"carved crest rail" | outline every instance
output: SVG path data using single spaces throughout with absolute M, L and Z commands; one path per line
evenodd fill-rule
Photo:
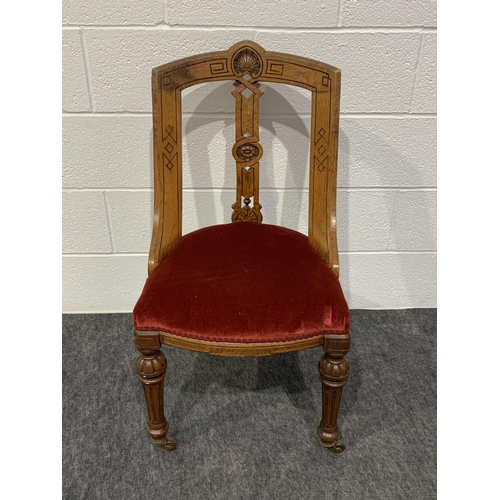
M 233 80 L 236 112 L 236 134 L 232 153 L 235 160 L 237 181 L 236 200 L 233 206 L 232 221 L 262 221 L 261 205 L 259 199 L 259 165 L 263 152 L 259 140 L 259 100 L 263 93 L 259 88 L 261 82 L 283 83 L 309 89 L 312 94 L 309 198 L 309 241 L 337 275 L 339 271 L 336 228 L 336 195 L 338 132 L 340 93 L 340 70 L 329 65 L 294 55 L 266 51 L 259 45 L 251 41 L 244 41 L 236 44 L 226 51 L 207 53 L 175 61 L 155 68 L 152 76 L 155 179 L 154 223 L 149 262 L 149 273 L 177 246 L 182 236 L 182 184 L 181 91 L 190 86 L 212 81 Z

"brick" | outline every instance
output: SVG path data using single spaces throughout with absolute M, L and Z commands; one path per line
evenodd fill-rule
M 113 235 L 113 239 L 116 252 L 128 252 L 132 253 L 149 252 L 153 220 L 153 191 L 113 191 L 106 193 L 110 214 L 111 226 Z
M 340 118 L 338 183 L 343 187 L 436 187 L 436 152 L 437 148 L 436 125 L 436 118 L 407 118 L 403 119 L 375 118 Z
M 263 206 L 262 212 L 266 223 L 283 226 L 303 233 L 307 235 L 308 229 L 308 195 L 307 191 L 282 190 L 263 190 L 260 196 L 261 202 Z
M 183 234 L 189 233 L 200 228 L 212 225 L 231 222 L 231 217 L 232 211 L 231 206 L 235 201 L 235 191 L 230 191 L 212 190 L 194 191 L 186 190 L 183 194 L 183 212 L 182 216 Z
M 379 26 L 387 27 L 422 26 L 435 27 L 437 22 L 437 4 L 436 0 L 372 0 L 368 1 L 350 0 L 343 0 L 341 14 L 342 26 L 354 26 L 358 27 Z
M 189 115 L 183 117 L 183 186 L 189 188 L 234 187 L 236 183 L 235 164 L 231 151 L 235 140 L 234 118 L 209 118 L 199 115 Z
M 436 254 L 341 254 L 341 282 L 350 307 L 354 309 L 359 308 L 375 309 L 436 307 Z M 111 256 L 73 257 L 63 257 L 63 312 L 70 313 L 101 312 L 131 312 L 139 296 L 147 276 L 147 256 L 109 255 Z
M 63 30 L 62 37 L 62 84 L 63 92 L 62 103 L 63 111 L 71 112 L 88 111 L 91 109 L 86 77 L 80 32 L 79 30 Z
M 340 187 L 436 187 L 436 153 L 437 147 L 436 118 L 342 118 L 340 124 L 338 182 Z M 184 187 L 231 187 L 235 185 L 235 173 L 231 150 L 234 139 L 234 119 L 222 117 L 219 121 L 198 115 L 184 117 Z M 264 114 L 261 118 L 261 144 L 265 152 L 260 163 L 261 187 L 288 188 L 308 188 L 308 180 L 310 120 L 292 115 L 269 120 Z
M 264 152 L 260 165 L 260 181 L 262 187 L 281 188 L 309 188 L 309 149 L 310 119 L 281 117 L 274 119 L 266 119 L 264 116 L 261 120 L 261 142 Z
M 268 50 L 292 53 L 325 62 L 341 69 L 342 77 L 341 112 L 409 112 L 414 77 L 414 72 L 417 62 L 420 37 L 419 33 L 316 33 L 312 32 L 288 33 L 258 32 L 255 40 Z
M 62 6 L 62 14 L 63 24 L 82 25 L 151 25 L 163 22 L 163 0 L 120 0 L 116 1 L 88 0 L 84 2 L 77 2 L 69 0 L 64 0 Z
M 63 218 L 62 227 L 63 253 L 104 253 L 111 252 L 111 246 L 104 201 L 103 192 L 63 192 L 62 199 L 62 208 Z
M 226 49 L 238 41 L 253 38 L 253 33 L 248 31 L 230 30 L 128 30 L 85 29 L 92 76 L 94 103 L 97 111 L 151 111 L 151 71 L 153 67 L 184 57 L 210 51 Z
M 417 253 L 395 254 L 373 253 L 375 254 L 340 254 L 340 280 L 350 309 L 386 309 L 409 308 L 433 308 L 437 306 L 436 280 L 436 254 Z
M 235 190 L 192 191 L 186 190 L 183 195 L 183 233 L 187 233 L 202 227 L 223 223 L 231 222 L 232 205 L 235 201 Z M 307 192 L 303 191 L 279 190 L 261 190 L 260 195 L 260 202 L 263 207 L 262 212 L 265 223 L 280 225 L 307 234 L 308 200 Z
M 153 215 L 153 199 L 152 192 L 135 192 L 117 191 L 107 193 L 110 210 L 112 228 L 116 252 L 145 253 L 149 251 Z M 200 228 L 212 225 L 231 222 L 232 205 L 235 201 L 236 194 L 234 190 L 192 190 L 188 189 L 183 191 L 183 234 L 189 233 Z M 306 191 L 294 191 L 262 190 L 260 196 L 265 223 L 282 225 L 301 232 L 307 235 L 308 195 Z
M 394 209 L 391 234 L 390 250 L 436 250 L 437 224 L 437 195 L 436 191 L 402 191 L 397 193 Z
M 341 118 L 339 160 L 339 187 L 432 187 L 436 185 L 436 118 L 387 119 L 369 118 Z M 153 170 L 152 163 L 152 125 L 150 117 L 97 116 L 93 117 L 63 117 L 63 186 L 68 187 L 152 187 Z M 234 118 L 213 119 L 197 115 L 185 115 L 184 120 L 184 187 L 231 187 L 235 185 L 235 170 L 231 150 L 234 139 Z M 308 187 L 308 153 L 310 120 L 289 115 L 272 120 L 261 117 L 261 144 L 265 150 L 261 163 L 261 187 Z
M 340 191 L 338 198 L 338 230 L 340 251 L 388 250 L 389 232 L 393 202 L 393 192 L 383 192 L 357 191 L 352 192 Z M 153 199 L 152 192 L 137 192 L 117 191 L 107 193 L 115 250 L 119 252 L 149 252 L 153 214 Z M 235 201 L 235 190 L 194 190 L 186 189 L 183 194 L 183 234 L 185 234 L 205 226 L 231 222 L 232 205 Z M 283 225 L 307 235 L 308 211 L 308 191 L 270 190 L 263 189 L 260 194 L 263 214 L 265 223 Z
M 231 81 L 213 82 L 186 88 L 182 94 L 182 106 L 183 112 L 200 113 L 215 113 L 219 112 L 234 113 L 235 109 L 234 98 L 231 93 L 234 88 Z M 261 116 L 269 115 L 273 116 L 311 112 L 311 92 L 302 88 L 283 84 L 262 82 L 260 89 L 264 94 L 260 99 L 260 112 Z
M 387 250 L 389 245 L 390 227 L 394 196 L 394 192 L 362 191 L 350 191 L 339 191 L 337 199 L 337 228 L 339 251 L 368 251 Z
M 339 187 L 434 187 L 436 183 L 436 118 L 383 119 L 379 118 L 341 118 L 339 153 Z M 150 117 L 110 117 L 90 118 L 72 117 L 65 119 L 71 123 L 75 133 L 69 134 L 73 141 L 73 148 L 81 148 L 81 154 L 72 156 L 93 155 L 97 157 L 86 165 L 98 162 L 97 156 L 107 157 L 108 170 L 103 171 L 99 168 L 86 171 L 80 162 L 71 172 L 71 177 L 84 175 L 90 178 L 86 185 L 120 187 L 152 187 L 152 176 L 151 137 L 146 137 L 151 131 Z M 218 120 L 200 115 L 185 115 L 184 122 L 183 159 L 184 163 L 184 187 L 235 187 L 235 169 L 231 151 L 234 138 L 234 118 L 224 117 Z M 308 188 L 309 138 L 310 120 L 290 115 L 271 120 L 261 116 L 261 143 L 264 149 L 264 155 L 261 161 L 261 186 L 276 188 Z M 115 122 L 138 138 L 127 136 L 126 140 L 117 143 L 117 125 L 112 126 Z M 102 144 L 102 148 L 90 151 L 84 146 L 87 141 L 97 144 Z M 74 140 L 77 134 L 86 134 L 84 142 Z M 112 175 L 112 179 L 107 182 L 99 178 Z M 69 181 L 70 172 L 64 176 L 66 185 Z M 80 178 L 73 184 L 83 187 Z M 89 124 L 81 127 L 80 120 Z M 138 158 L 137 162 L 130 161 L 134 156 Z M 129 166 L 124 170 L 120 162 Z M 99 154 L 110 149 L 107 154 Z M 137 178 L 142 171 L 142 179 Z
M 107 256 L 81 256 L 63 257 L 62 276 L 63 312 L 67 313 L 110 312 L 131 312 L 139 297 L 147 277 L 147 256 L 122 256 L 111 255 Z
M 209 2 L 201 2 L 194 0 L 180 0 L 176 2 L 167 2 L 167 20 L 170 25 L 195 25 L 236 26 L 297 27 L 332 27 L 337 25 L 337 9 L 338 3 L 333 1 L 318 3 L 305 0 L 286 0 L 251 3 L 247 0 L 235 0 L 228 2 L 221 0 L 213 0 Z
M 235 139 L 234 117 L 218 119 L 208 118 L 202 115 L 184 116 L 184 130 L 183 153 L 184 170 L 183 187 L 211 188 L 232 187 L 236 186 L 236 176 L 235 161 L 232 155 L 232 149 Z M 308 186 L 309 140 L 310 120 L 291 115 L 272 120 L 261 117 L 260 143 L 264 151 L 260 164 L 260 187 L 291 188 Z
M 411 111 L 415 113 L 437 113 L 437 36 L 431 33 L 423 35 L 423 41 L 420 70 L 418 74 L 413 97 Z
M 182 92 L 182 109 L 184 113 L 216 113 L 220 112 L 229 113 L 234 113 L 235 109 L 235 100 L 231 93 L 234 89 L 231 81 L 224 81 L 222 82 L 211 82 L 186 88 Z
M 303 113 L 311 114 L 311 97 L 312 93 L 309 90 L 298 87 L 285 84 L 273 83 L 262 83 L 261 89 L 264 93 L 260 100 L 260 112 L 262 116 L 271 115 L 269 116 Z
M 151 187 L 153 176 L 152 153 L 152 117 L 108 116 L 65 116 L 63 120 L 63 187 Z

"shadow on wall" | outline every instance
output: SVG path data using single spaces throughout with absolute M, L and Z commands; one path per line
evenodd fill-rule
M 348 190 L 344 191 L 343 203 L 338 206 L 337 213 L 341 215 L 339 235 L 341 256 L 341 282 L 349 304 L 356 304 L 356 308 L 365 309 L 385 309 L 390 295 L 395 308 L 419 307 L 423 300 L 427 299 L 427 304 L 433 302 L 434 290 L 430 290 L 428 281 L 429 271 L 420 269 L 426 263 L 420 258 L 411 262 L 412 256 L 403 250 L 435 250 L 435 248 L 420 248 L 417 240 L 412 248 L 406 248 L 407 239 L 398 228 L 397 220 L 400 216 L 397 212 L 399 207 L 397 202 L 403 199 L 399 190 L 387 191 L 393 194 L 389 204 L 383 205 L 386 213 L 371 211 L 365 224 L 376 228 L 378 219 L 387 220 L 389 225 L 386 250 L 395 253 L 389 254 L 374 253 L 367 255 L 357 254 L 358 249 L 351 244 L 353 230 L 358 229 L 369 234 L 370 227 L 361 228 L 356 220 L 351 220 L 351 211 L 355 211 L 351 198 L 355 192 Z M 373 120 L 385 120 L 376 118 L 343 120 L 341 116 L 339 139 L 339 186 L 357 187 L 354 170 L 366 170 L 366 176 L 373 179 L 370 187 L 377 187 L 382 191 L 388 187 L 400 187 L 395 185 L 394 179 L 401 178 L 400 171 L 404 172 L 403 176 L 412 181 L 408 186 L 425 186 L 426 182 L 423 176 L 421 166 L 401 154 L 399 149 L 375 126 L 370 126 Z M 435 226 L 435 219 L 432 208 L 428 204 L 419 206 L 412 214 L 408 229 L 414 228 L 417 235 L 425 227 L 431 232 Z M 377 144 L 377 150 L 385 153 L 380 155 L 373 155 L 366 160 L 361 156 L 352 154 L 350 136 L 367 138 L 371 144 Z M 374 300 L 372 291 L 379 289 L 381 283 L 386 289 L 381 292 L 381 301 Z M 392 158 L 390 163 L 380 164 L 386 158 Z M 365 289 L 369 292 L 362 295 L 359 292 Z
M 260 163 L 260 196 L 264 221 L 268 223 L 282 225 L 306 233 L 308 204 L 307 192 L 294 189 L 307 187 L 308 181 L 309 143 L 309 127 L 285 98 L 270 86 L 263 84 L 261 88 L 265 94 L 261 97 L 260 142 L 265 153 Z M 230 222 L 232 210 L 231 206 L 235 201 L 236 167 L 231 151 L 235 140 L 234 116 L 217 118 L 217 114 L 210 114 L 210 122 L 217 121 L 222 124 L 225 149 L 220 156 L 224 153 L 223 179 L 213 176 L 208 162 L 211 155 L 211 144 L 216 137 L 196 132 L 207 125 L 207 112 L 213 111 L 213 103 L 221 103 L 225 98 L 232 108 L 225 108 L 234 115 L 234 99 L 231 93 L 232 85 L 229 81 L 207 94 L 200 88 L 199 95 L 201 99 L 192 116 L 186 119 L 184 141 L 185 169 L 189 169 L 189 174 L 193 185 L 198 187 L 233 188 L 227 191 L 205 191 L 194 198 L 198 227 L 202 227 L 215 224 L 221 221 Z M 286 136 L 294 138 L 292 144 L 284 143 L 286 158 L 278 160 L 274 156 L 277 144 L 280 139 L 276 127 L 289 129 Z M 266 103 L 272 101 L 275 118 L 266 113 Z M 272 167 L 279 163 L 284 171 L 283 176 Z M 190 93 L 190 98 L 196 99 L 197 89 Z M 294 168 L 284 168 L 292 161 Z M 276 189 L 278 185 L 289 189 Z M 297 99 L 303 98 L 297 91 Z
M 384 191 L 391 194 L 390 203 L 380 205 L 385 213 L 365 208 L 363 221 L 359 219 L 353 196 L 359 196 L 359 191 L 341 190 L 338 197 L 337 213 L 339 220 L 339 249 L 341 253 L 341 281 L 349 303 L 358 308 L 374 309 L 387 308 L 388 296 L 402 307 L 418 307 L 427 296 L 431 302 L 435 290 L 430 291 L 426 275 L 421 276 L 419 267 L 429 261 L 403 253 L 384 254 L 370 251 L 369 244 L 359 247 L 359 236 L 379 231 L 380 220 L 389 224 L 386 247 L 371 250 L 435 250 L 435 248 L 420 248 L 417 240 L 414 248 L 406 248 L 407 236 L 393 229 L 398 218 L 396 201 L 404 200 L 397 189 Z M 261 203 L 264 222 L 281 225 L 307 233 L 309 162 L 309 140 L 310 120 L 299 115 L 296 109 L 310 109 L 310 100 L 298 89 L 285 85 L 262 85 L 260 141 L 265 153 L 260 164 Z M 189 93 L 189 102 L 194 103 L 184 121 L 184 179 L 189 175 L 192 186 L 200 189 L 188 196 L 184 196 L 184 210 L 188 201 L 193 204 L 191 212 L 196 214 L 196 228 L 230 221 L 235 195 L 236 170 L 231 150 L 235 140 L 234 121 L 234 101 L 231 82 L 224 82 L 208 92 L 204 85 L 197 86 Z M 373 118 L 355 118 L 345 119 L 341 117 L 339 143 L 339 188 L 377 187 L 380 191 L 401 186 L 401 178 L 412 179 L 408 186 L 426 186 L 421 167 L 412 156 L 403 156 L 390 138 L 396 136 L 383 133 L 382 122 L 395 119 Z M 436 226 L 432 208 L 428 204 L 417 208 L 408 223 L 417 235 Z M 362 138 L 370 145 L 362 151 L 356 144 L 351 146 L 351 137 Z M 381 301 L 373 300 L 374 290 L 380 289 L 380 283 L 390 290 L 381 291 Z M 219 171 L 210 166 L 211 159 L 224 159 Z M 273 87 L 286 87 L 286 98 Z M 370 179 L 370 187 L 359 181 L 362 177 Z M 214 142 L 225 151 L 213 152 Z M 285 141 L 281 142 L 278 132 L 285 132 Z M 215 128 L 207 128 L 208 123 L 216 124 Z M 366 289 L 367 294 L 359 294 Z

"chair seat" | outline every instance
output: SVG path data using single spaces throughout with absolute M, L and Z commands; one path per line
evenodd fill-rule
M 252 222 L 238 222 L 207 227 L 185 235 L 179 244 L 149 276 L 133 312 L 135 330 L 166 332 L 180 336 L 207 341 L 241 343 L 284 342 L 328 334 L 348 334 L 350 315 L 339 281 L 321 257 L 311 246 L 303 234 L 283 227 Z

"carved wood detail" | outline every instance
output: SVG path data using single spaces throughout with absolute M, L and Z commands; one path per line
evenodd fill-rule
M 256 51 L 249 47 L 244 47 L 235 53 L 233 57 L 233 70 L 235 75 L 239 76 L 243 76 L 247 74 L 251 77 L 255 77 L 259 75 L 261 71 L 262 67 L 262 62 L 260 57 Z
M 262 222 L 261 205 L 259 201 L 259 161 L 263 154 L 261 145 L 259 143 L 259 100 L 263 92 L 259 90 L 260 84 L 253 78 L 243 78 L 234 82 L 235 88 L 232 93 L 236 100 L 236 142 L 233 148 L 233 156 L 236 161 L 237 184 L 236 195 L 236 201 L 233 205 L 232 222 Z M 261 68 L 261 62 L 253 51 L 246 48 L 236 54 L 233 64 L 240 74 L 258 74 Z M 253 198 L 253 206 L 249 205 Z
M 233 80 L 236 87 L 233 92 L 236 102 L 237 123 L 236 142 L 233 152 L 237 170 L 237 193 L 232 216 L 233 221 L 251 220 L 262 221 L 261 208 L 259 201 L 259 161 L 262 155 L 258 132 L 258 103 L 262 92 L 258 89 L 260 82 L 284 83 L 308 89 L 312 94 L 309 200 L 309 241 L 338 277 L 339 265 L 336 230 L 336 199 L 338 132 L 340 101 L 340 70 L 326 64 L 299 56 L 267 51 L 254 42 L 246 40 L 234 45 L 226 51 L 208 53 L 177 60 L 153 69 L 153 120 L 155 160 L 155 198 L 154 223 L 149 262 L 149 272 L 153 271 L 159 264 L 180 242 L 182 235 L 182 176 L 181 111 L 181 91 L 190 86 L 212 81 Z
M 183 89 L 202 83 L 226 80 L 232 80 L 235 87 L 232 93 L 235 99 L 236 117 L 235 143 L 232 150 L 236 165 L 237 186 L 232 221 L 262 221 L 261 206 L 259 202 L 259 167 L 263 152 L 259 140 L 259 102 L 262 92 L 259 88 L 262 82 L 283 83 L 307 89 L 312 95 L 309 188 L 308 238 L 311 245 L 322 257 L 335 274 L 339 276 L 339 264 L 336 225 L 337 162 L 340 100 L 340 70 L 332 66 L 299 56 L 267 51 L 254 42 L 246 40 L 238 43 L 224 51 L 213 52 L 185 58 L 154 68 L 152 75 L 154 172 L 154 218 L 148 268 L 150 274 L 179 243 L 182 237 L 182 123 L 181 94 Z M 336 452 L 344 450 L 337 423 L 338 412 L 343 388 L 349 375 L 349 362 L 344 358 L 349 349 L 349 336 L 321 336 L 287 343 L 245 344 L 227 344 L 182 338 L 166 333 L 135 331 L 134 342 L 140 354 L 136 362 L 136 371 L 144 389 L 149 417 L 147 431 L 153 440 L 165 449 L 175 449 L 175 440 L 167 437 L 168 426 L 163 409 L 163 382 L 166 371 L 166 360 L 160 349 L 162 343 L 197 351 L 230 356 L 263 355 L 300 350 L 322 344 L 325 354 L 318 365 L 323 397 L 322 418 L 318 428 L 318 434 L 323 445 Z
M 142 384 L 143 389 L 146 401 L 149 419 L 146 429 L 153 442 L 162 448 L 170 451 L 176 448 L 176 440 L 167 436 L 169 425 L 164 415 L 164 380 L 166 373 L 167 362 L 165 356 L 159 348 L 160 340 L 158 334 L 154 334 L 134 331 L 134 342 L 136 347 L 140 353 L 136 360 L 135 365 L 137 375 Z
M 249 343 L 232 343 L 224 342 L 206 341 L 182 337 L 169 333 L 163 332 L 159 332 L 163 344 L 194 351 L 209 353 L 214 355 L 229 356 L 267 356 L 280 353 L 293 352 L 307 349 L 323 345 L 323 335 L 298 340 L 283 342 Z
M 337 422 L 343 387 L 347 382 L 350 370 L 350 365 L 345 356 L 349 348 L 350 335 L 345 336 L 325 336 L 325 340 L 323 346 L 325 353 L 321 359 L 318 366 L 320 379 L 322 383 L 322 418 L 317 430 L 320 441 L 322 445 L 337 453 L 341 452 L 346 448 L 340 437 L 340 432 Z

